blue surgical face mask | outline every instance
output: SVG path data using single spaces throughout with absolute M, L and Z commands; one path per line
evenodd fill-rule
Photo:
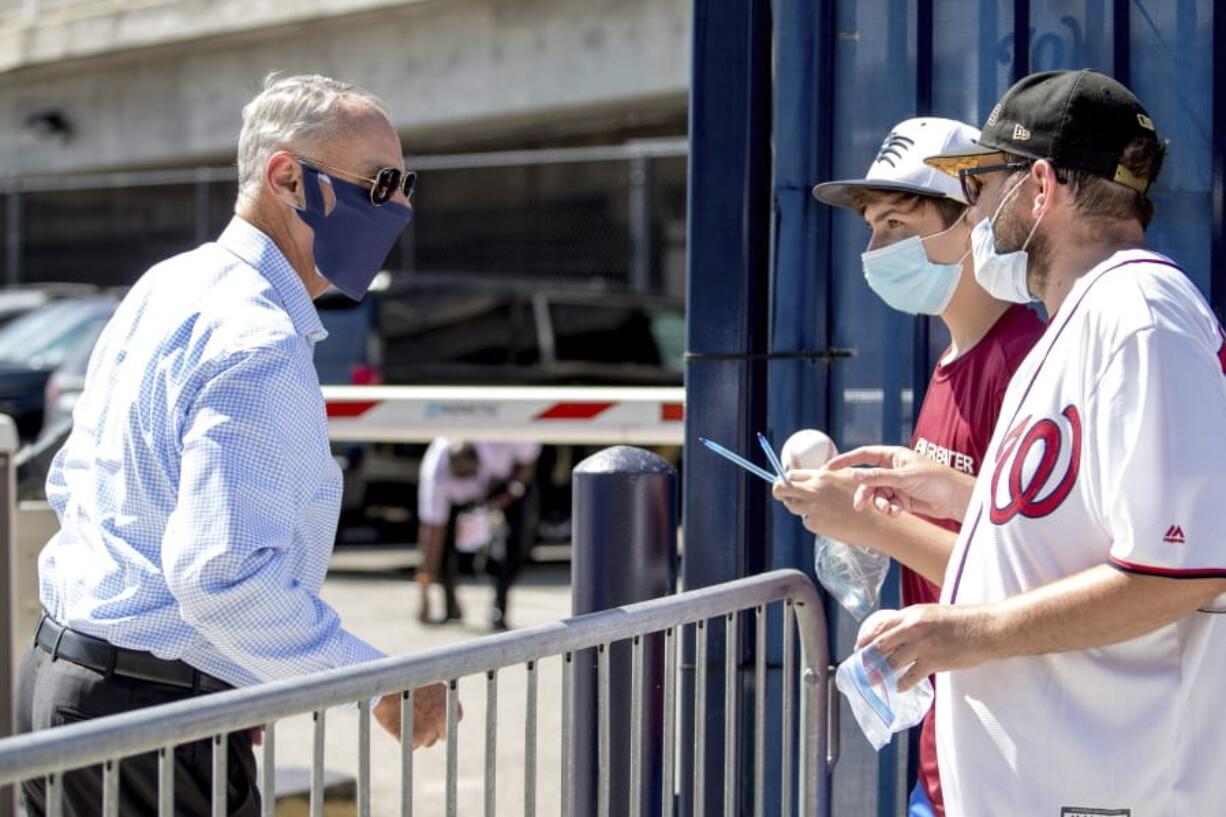
M 924 237 L 912 236 L 885 247 L 862 253 L 862 262 L 866 280 L 872 290 L 892 308 L 911 314 L 938 315 L 947 307 L 958 284 L 966 254 L 957 263 L 945 264 L 932 262 L 927 256 L 923 242 L 940 236 L 956 228 L 962 219 L 958 220 L 945 230 Z
M 1021 248 L 1017 251 L 1001 254 L 996 249 L 994 231 L 994 226 L 1004 208 L 1021 187 L 1025 180 L 1024 176 L 1002 199 L 992 217 L 981 220 L 973 229 L 971 237 L 975 278 L 985 291 L 999 300 L 1023 304 L 1036 300 L 1029 291 L 1027 274 L 1029 258 L 1026 250 L 1045 213 L 1036 220 Z
M 301 162 L 306 206 L 298 212 L 299 217 L 314 230 L 313 252 L 316 268 L 325 279 L 354 301 L 361 301 L 398 237 L 412 220 L 413 209 L 390 201 L 380 206 L 371 204 L 369 191 L 361 186 L 330 177 Z M 335 203 L 331 212 L 326 212 L 323 184 L 331 185 L 335 195 Z

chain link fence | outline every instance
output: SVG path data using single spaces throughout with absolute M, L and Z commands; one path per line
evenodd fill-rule
M 415 200 L 416 218 L 385 264 L 394 276 L 434 276 L 540 282 L 553 286 L 615 289 L 679 296 L 684 294 L 686 178 L 686 141 L 670 140 L 604 147 L 422 157 L 408 161 L 421 174 Z M 130 285 L 152 264 L 217 236 L 231 216 L 236 190 L 233 168 L 209 168 L 46 178 L 15 178 L 0 182 L 0 233 L 4 242 L 0 281 L 8 285 L 54 282 L 86 282 L 106 286 Z

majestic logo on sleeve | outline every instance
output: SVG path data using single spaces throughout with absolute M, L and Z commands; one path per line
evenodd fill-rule
M 884 162 L 895 168 L 894 158 L 901 160 L 904 153 L 914 145 L 914 140 L 896 132 L 891 132 L 883 142 L 874 163 Z
M 1082 435 L 1081 418 L 1076 406 L 1070 404 L 1055 418 L 1044 418 L 1032 423 L 1029 416 L 1019 421 L 1002 440 L 991 482 L 990 520 L 995 524 L 1003 525 L 1019 514 L 1031 519 L 1044 517 L 1054 512 L 1069 495 L 1076 482 L 1079 470 Z

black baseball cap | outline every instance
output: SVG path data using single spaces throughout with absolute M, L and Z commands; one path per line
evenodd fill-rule
M 1002 151 L 1027 158 L 1048 160 L 1058 167 L 1084 171 L 1108 179 L 1144 194 L 1153 180 L 1136 176 L 1120 163 L 1125 148 L 1137 138 L 1157 140 L 1153 122 L 1139 100 L 1128 88 L 1110 77 L 1088 69 L 1076 71 L 1052 71 L 1032 74 L 1015 83 L 995 106 L 984 125 L 976 147 L 929 157 L 925 162 L 956 178 L 960 169 L 994 163 Z

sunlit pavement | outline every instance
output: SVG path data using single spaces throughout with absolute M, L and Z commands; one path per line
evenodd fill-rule
M 362 550 L 340 548 L 321 595 L 337 609 L 347 628 L 382 650 L 397 655 L 478 638 L 489 634 L 488 617 L 493 588 L 483 577 L 464 577 L 458 590 L 464 621 L 440 626 L 418 624 L 418 590 L 407 570 L 397 569 L 415 561 L 415 553 L 386 548 Z M 499 672 L 496 790 L 499 814 L 522 814 L 524 795 L 524 753 L 526 678 L 524 667 L 512 667 Z M 538 726 L 536 801 L 538 814 L 559 814 L 561 660 L 551 657 L 538 666 Z M 482 814 L 484 805 L 486 678 L 482 676 L 461 679 L 460 692 L 465 715 L 459 734 L 458 814 Z M 508 621 L 517 629 L 568 617 L 570 610 L 569 562 L 528 565 L 511 594 Z M 399 745 L 372 723 L 372 815 L 390 815 L 400 813 Z M 446 787 L 446 748 L 442 743 L 414 753 L 415 814 L 439 814 L 444 810 Z M 354 778 L 357 772 L 357 709 L 353 707 L 329 710 L 326 720 L 326 769 Z M 300 716 L 277 724 L 276 749 L 278 768 L 311 766 L 313 744 L 311 716 Z M 435 596 L 435 611 L 441 611 L 441 594 Z

